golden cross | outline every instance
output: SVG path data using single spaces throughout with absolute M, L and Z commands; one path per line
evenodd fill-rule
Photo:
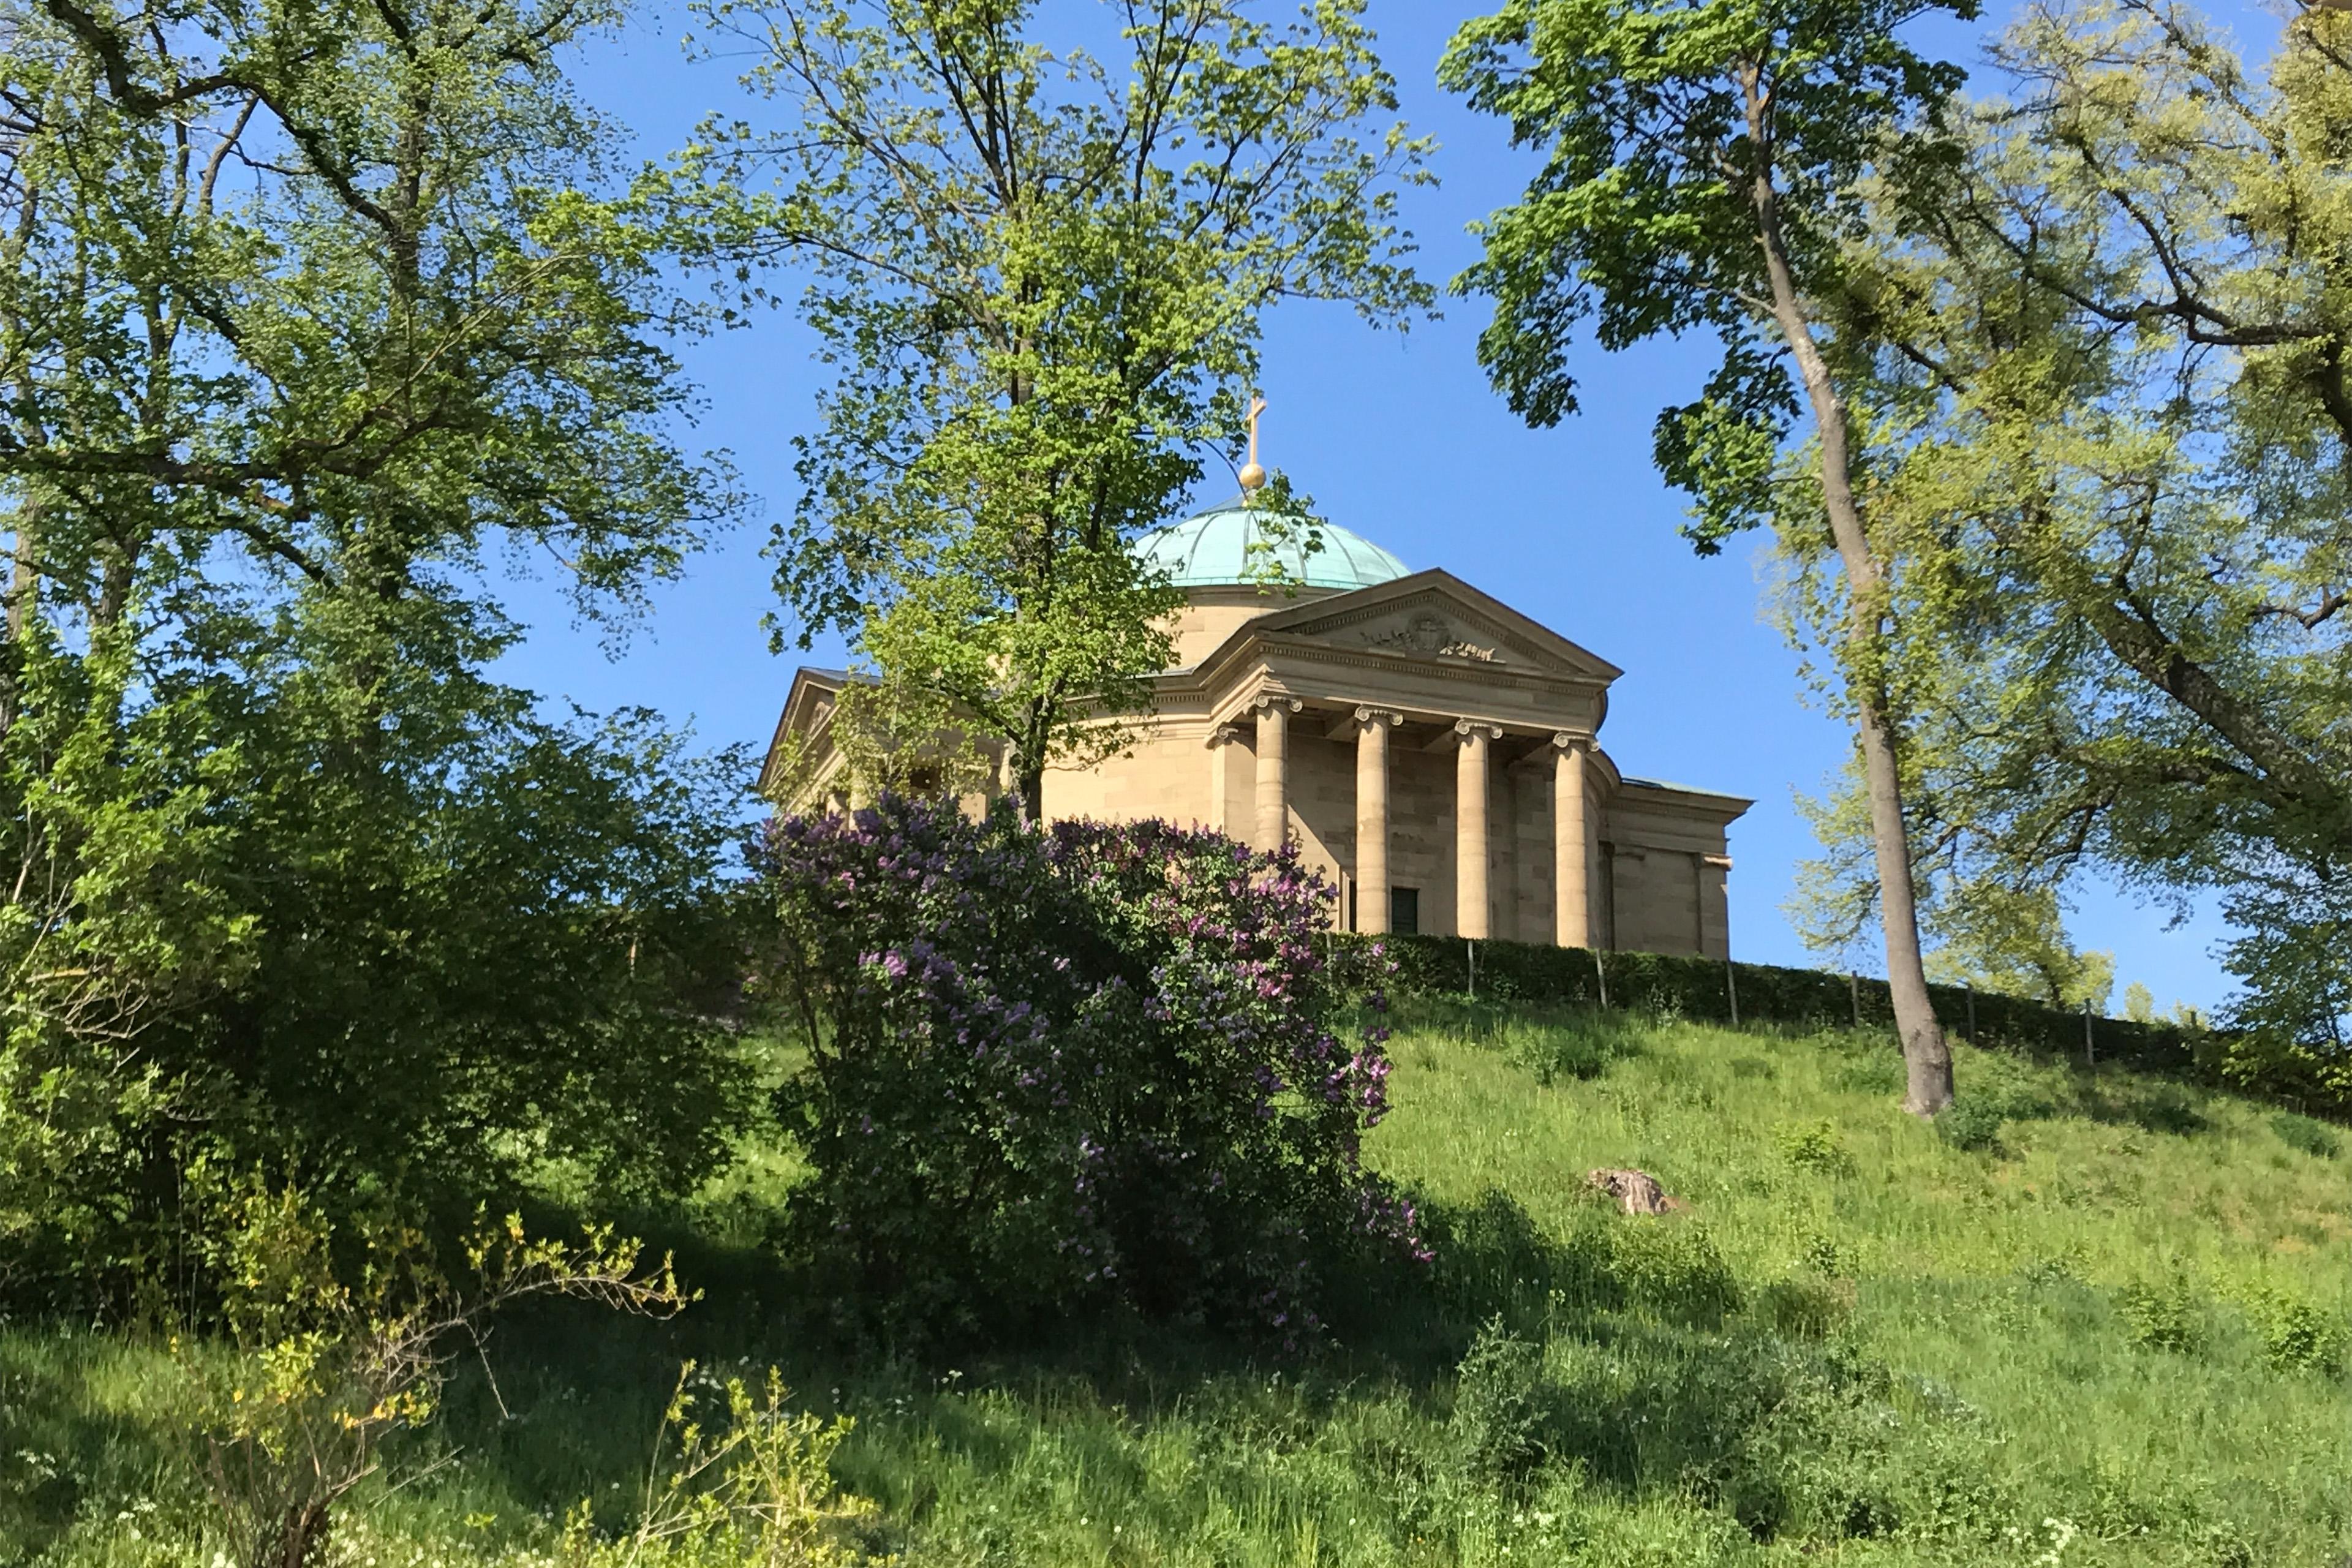
M 1259 418 L 1268 405 L 1262 394 L 1253 391 L 1247 416 L 1249 437 L 1248 460 L 1239 477 L 1244 491 L 1255 491 L 1265 484 L 1266 476 L 1259 462 L 1258 435 L 1259 431 Z

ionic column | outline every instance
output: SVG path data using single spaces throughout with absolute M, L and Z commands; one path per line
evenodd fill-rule
M 1489 740 L 1500 738 L 1500 728 L 1464 720 L 1457 721 L 1457 842 L 1456 850 L 1457 934 L 1482 940 L 1489 936 L 1488 850 Z
M 1271 854 L 1282 848 L 1287 836 L 1286 738 L 1288 715 L 1303 708 L 1303 700 L 1265 696 L 1258 700 L 1256 727 L 1255 847 Z
M 1557 945 L 1585 948 L 1592 946 L 1590 892 L 1591 825 L 1587 796 L 1585 754 L 1591 743 L 1590 737 L 1568 732 L 1555 733 L 1554 833 L 1555 934 Z
M 1389 863 L 1390 832 L 1388 760 L 1389 730 L 1402 721 L 1401 714 L 1358 707 L 1354 715 L 1357 726 L 1356 822 L 1356 930 L 1376 934 L 1389 931 L 1391 888 Z

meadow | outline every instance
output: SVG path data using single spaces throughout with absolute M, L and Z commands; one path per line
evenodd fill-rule
M 925 1358 L 823 1349 L 760 1237 L 793 1170 L 788 1152 L 767 1151 L 688 1213 L 646 1221 L 706 1299 L 667 1325 L 552 1310 L 514 1319 L 459 1373 L 441 1423 L 404 1453 L 404 1485 L 375 1484 L 337 1537 L 340 1560 L 383 1566 L 561 1563 L 567 1515 L 618 1531 L 642 1504 L 664 1406 L 688 1359 L 707 1395 L 721 1376 L 779 1367 L 801 1406 L 856 1420 L 831 1464 L 841 1487 L 874 1502 L 857 1545 L 910 1564 L 1229 1565 L 2139 1564 L 2333 1568 L 2352 1552 L 2352 1415 L 2344 1378 L 2352 1302 L 2352 1156 L 2338 1128 L 2266 1106 L 2120 1071 L 1961 1049 L 1962 1110 L 1933 1127 L 1899 1113 L 1900 1060 L 1884 1034 L 1782 1036 L 1620 1016 L 1424 1005 L 1400 1018 L 1393 1103 L 1371 1156 L 1427 1202 L 1437 1261 L 1356 1282 L 1328 1351 L 1291 1361 L 1165 1326 L 1102 1324 L 1030 1346 Z M 0 1328 L 0 1563 L 89 1566 L 201 1563 L 205 1512 L 172 1349 L 151 1336 L 19 1323 Z M 1648 1170 L 1685 1205 L 1659 1218 L 1624 1217 L 1586 1186 L 1596 1166 Z

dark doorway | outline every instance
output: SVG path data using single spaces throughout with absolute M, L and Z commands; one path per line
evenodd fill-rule
M 1419 889 L 1415 888 L 1392 886 L 1391 891 L 1391 910 L 1390 931 L 1397 934 L 1417 934 L 1419 931 Z

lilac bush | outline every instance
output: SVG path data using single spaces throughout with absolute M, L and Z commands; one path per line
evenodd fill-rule
M 765 854 L 785 933 L 773 990 L 811 1039 L 809 1062 L 777 1095 L 778 1108 L 813 1169 L 791 1201 L 798 1241 L 826 1265 L 844 1300 L 901 1321 L 973 1330 L 1118 1306 L 1156 1317 L 1255 1327 L 1296 1349 L 1321 1331 L 1319 1299 L 1335 1259 L 1353 1248 L 1426 1259 L 1412 1206 L 1361 1164 L 1361 1138 L 1387 1111 L 1382 1027 L 1342 1039 L 1344 1000 L 1318 948 L 1332 890 L 1289 853 L 1260 856 L 1222 836 L 1154 822 L 1025 826 L 1008 810 L 971 821 L 951 806 L 893 796 L 849 816 L 798 816 L 772 825 Z

